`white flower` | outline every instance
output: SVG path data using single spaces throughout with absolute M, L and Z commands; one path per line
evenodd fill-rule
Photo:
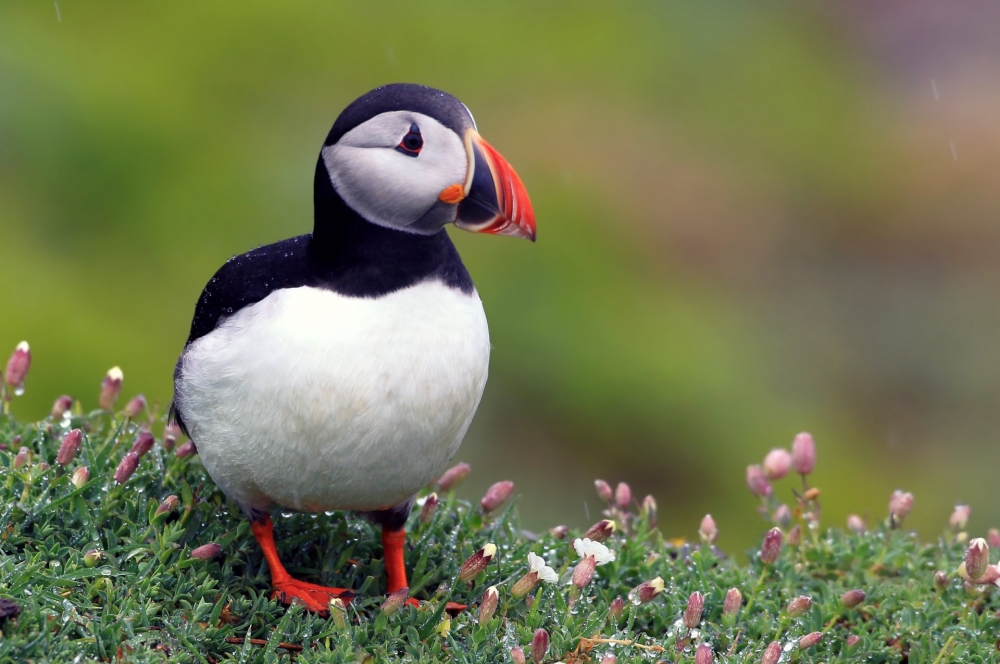
M 543 558 L 529 551 L 527 558 L 530 570 L 537 573 L 539 580 L 544 582 L 553 583 L 558 581 L 558 576 L 552 567 L 547 566 Z
M 609 550 L 607 546 L 599 542 L 595 542 L 587 538 L 573 540 L 574 547 L 580 557 L 591 556 L 595 559 L 596 565 L 600 566 L 615 560 L 615 554 Z

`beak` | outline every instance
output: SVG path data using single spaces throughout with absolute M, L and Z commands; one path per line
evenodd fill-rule
M 512 236 L 535 240 L 536 234 L 534 213 L 523 183 L 508 162 L 473 129 L 467 129 L 465 143 L 469 161 L 468 175 L 464 184 L 464 195 L 459 203 L 455 225 L 460 228 L 474 232 Z

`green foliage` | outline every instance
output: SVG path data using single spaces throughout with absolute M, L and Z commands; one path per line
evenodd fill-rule
M 296 514 L 276 518 L 276 538 L 290 572 L 304 579 L 358 590 L 344 614 L 323 618 L 269 599 L 268 571 L 244 518 L 226 502 L 195 456 L 181 457 L 159 445 L 143 457 L 136 472 L 121 486 L 113 480 L 114 471 L 140 428 L 134 421 L 99 411 L 25 425 L 0 415 L 0 482 L 4 488 L 0 521 L 0 595 L 20 604 L 21 615 L 1 623 L 0 661 L 275 662 L 293 652 L 299 662 L 407 661 L 504 662 L 515 645 L 528 650 L 534 630 L 546 628 L 552 640 L 544 662 L 595 662 L 614 652 L 621 661 L 692 661 L 697 643 L 709 642 L 721 662 L 759 662 L 766 644 L 778 640 L 789 649 L 782 662 L 890 662 L 993 661 L 998 604 L 993 587 L 965 589 L 955 573 L 965 548 L 951 535 L 926 545 L 907 533 L 882 526 L 862 535 L 808 528 L 803 521 L 801 544 L 784 546 L 776 565 L 763 565 L 755 555 L 741 565 L 715 549 L 670 542 L 654 527 L 655 513 L 614 514 L 624 527 L 606 542 L 617 559 L 597 568 L 594 580 L 581 591 L 567 583 L 579 559 L 569 537 L 522 532 L 514 507 L 489 515 L 449 493 L 425 523 L 416 510 L 409 523 L 411 594 L 423 602 L 390 615 L 380 611 L 383 590 L 381 549 L 375 527 L 357 516 Z M 526 601 L 513 599 L 509 590 L 527 571 L 527 553 L 541 554 L 560 576 L 560 583 L 539 585 Z M 627 601 L 620 619 L 609 611 L 612 601 L 654 577 L 664 578 L 665 590 L 645 605 Z M 464 560 L 490 541 L 499 549 L 490 566 L 470 583 L 458 582 L 457 573 Z M 64 468 L 55 462 L 61 439 L 74 426 L 87 432 L 75 460 Z M 477 624 L 476 605 L 491 584 L 500 588 L 500 608 L 485 625 Z M 696 630 L 685 629 L 681 620 L 691 592 L 705 595 L 704 613 Z M 741 589 L 745 604 L 735 616 L 722 616 L 723 599 L 730 587 Z M 784 607 L 801 594 L 812 598 L 812 606 L 802 617 L 789 618 Z M 841 606 L 841 593 L 862 588 L 868 597 L 854 609 Z M 193 549 L 214 541 L 222 552 L 211 561 L 191 557 Z M 795 647 L 803 634 L 823 631 L 821 643 L 803 652 Z M 931 580 L 936 569 L 950 572 L 948 587 L 936 591 Z M 180 498 L 175 510 L 156 515 L 157 507 L 170 494 Z M 77 488 L 72 472 L 85 464 L 90 470 L 90 480 Z M 471 606 L 451 619 L 444 611 L 447 600 Z M 15 457 L 22 445 L 30 452 L 22 465 Z
M 738 521 L 729 489 L 711 466 L 784 443 L 807 422 L 820 438 L 839 442 L 824 460 L 824 487 L 850 483 L 867 472 L 862 504 L 900 484 L 898 455 L 943 430 L 954 446 L 989 438 L 981 433 L 956 436 L 955 423 L 976 421 L 944 399 L 945 421 L 935 426 L 877 418 L 936 388 L 967 394 L 970 403 L 996 403 L 988 363 L 994 348 L 984 340 L 968 361 L 954 361 L 943 332 L 954 329 L 994 338 L 984 316 L 995 288 L 974 289 L 973 260 L 950 266 L 960 285 L 935 310 L 928 282 L 903 280 L 920 294 L 917 322 L 864 314 L 859 322 L 844 315 L 866 273 L 881 286 L 909 246 L 917 263 L 938 253 L 919 244 L 922 224 L 891 211 L 943 207 L 951 229 L 960 210 L 975 207 L 966 175 L 973 154 L 962 150 L 963 170 L 934 170 L 920 189 L 939 192 L 949 172 L 963 206 L 924 200 L 898 183 L 909 166 L 941 162 L 899 153 L 897 129 L 909 119 L 877 122 L 886 86 L 840 18 L 812 5 L 755 3 L 576 2 L 571 7 L 520 0 L 513 2 L 360 3 L 184 2 L 141 4 L 101 0 L 0 3 L 0 263 L 11 287 L 0 289 L 0 360 L 23 338 L 40 354 L 16 413 L 37 420 L 60 392 L 85 398 L 110 366 L 124 368 L 127 391 L 165 404 L 199 293 L 216 269 L 232 255 L 311 230 L 313 176 L 319 149 L 336 116 L 350 101 L 380 83 L 412 80 L 448 90 L 469 105 L 484 136 L 510 160 L 528 187 L 541 233 L 537 244 L 451 232 L 485 304 L 493 347 L 488 391 L 463 449 L 468 461 L 511 473 L 510 460 L 543 449 L 577 460 L 578 475 L 548 476 L 542 463 L 518 471 L 526 525 L 539 528 L 558 518 L 585 527 L 583 505 L 593 475 L 623 478 L 679 508 L 661 516 L 676 532 L 688 525 L 672 516 L 697 511 L 730 518 L 727 540 L 747 547 L 754 533 Z M 936 495 L 988 505 L 985 472 L 978 480 L 936 483 Z M 914 230 L 878 252 L 871 244 L 886 226 Z M 948 376 L 952 365 L 984 368 L 968 388 Z M 943 140 L 937 124 L 914 130 L 920 146 Z M 812 269 L 826 265 L 837 281 L 816 283 Z M 891 429 L 907 447 L 887 449 L 882 443 Z M 873 301 L 901 303 L 887 310 L 907 312 L 904 302 L 890 293 Z M 942 310 L 947 330 L 925 324 Z M 855 506 L 827 503 L 828 512 L 844 514 Z M 838 260 L 838 237 L 847 247 L 847 264 Z M 875 336 L 901 328 L 908 338 Z M 937 463 L 909 457 L 918 470 Z M 863 353 L 871 334 L 875 361 Z M 886 393 L 883 373 L 900 389 Z M 910 340 L 925 329 L 926 345 Z

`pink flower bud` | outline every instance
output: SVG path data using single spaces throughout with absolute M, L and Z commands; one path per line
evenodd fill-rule
M 621 482 L 616 486 L 615 493 L 615 501 L 618 507 L 625 510 L 631 504 L 632 496 L 630 487 L 626 482 Z
M 601 479 L 596 479 L 594 483 L 595 484 L 595 488 L 600 498 L 606 502 L 609 502 L 613 499 L 614 495 L 612 488 L 607 482 Z
M 512 495 L 514 488 L 514 483 L 508 480 L 497 482 L 490 486 L 480 502 L 482 510 L 487 513 L 494 511 Z
M 193 442 L 189 440 L 177 448 L 176 455 L 179 458 L 184 458 L 192 455 L 196 452 L 196 448 Z
M 657 513 L 657 503 L 653 495 L 646 495 L 641 504 L 642 513 L 650 520 L 651 525 L 655 526 Z
M 144 396 L 140 394 L 132 398 L 127 404 L 123 412 L 126 417 L 133 418 L 137 416 L 147 408 L 147 404 Z
M 409 595 L 409 587 L 404 587 L 388 595 L 380 607 L 381 612 L 387 615 L 392 615 L 399 611 L 405 604 Z
M 735 616 L 740 610 L 742 603 L 742 593 L 736 588 L 732 588 L 726 593 L 723 604 L 723 616 Z
M 949 519 L 949 524 L 952 529 L 956 531 L 961 531 L 965 529 L 972 509 L 968 505 L 962 504 L 957 504 Z
M 87 551 L 83 558 L 83 563 L 86 568 L 93 568 L 102 559 L 102 553 L 98 550 L 92 549 Z
M 191 551 L 190 557 L 202 560 L 209 560 L 215 557 L 221 553 L 221 546 L 218 544 L 213 542 L 198 547 Z
M 481 625 L 488 623 L 493 616 L 499 604 L 499 593 L 496 586 L 489 586 L 486 590 L 480 604 L 478 611 L 478 618 L 477 622 Z
M 164 430 L 162 445 L 168 451 L 172 450 L 181 434 L 180 428 L 175 422 L 171 421 L 166 426 Z
M 791 454 L 792 460 L 792 465 L 798 474 L 807 475 L 813 471 L 816 460 L 816 450 L 813 438 L 808 432 L 802 432 L 797 435 L 793 441 Z
M 702 542 L 710 545 L 715 542 L 718 533 L 716 523 L 710 514 L 706 514 L 701 521 L 699 528 L 699 535 Z
M 684 612 L 683 619 L 684 625 L 690 629 L 694 629 L 700 624 L 704 605 L 704 597 L 701 593 L 696 591 L 690 595 L 687 605 Z
M 711 646 L 704 642 L 698 645 L 695 655 L 694 664 L 713 664 L 714 656 Z
M 852 634 L 846 638 L 846 644 L 848 647 L 852 647 L 860 641 L 860 637 Z
M 618 657 L 612 654 L 609 654 L 601 660 L 601 664 L 618 664 Z
M 792 462 L 791 454 L 787 450 L 780 448 L 774 448 L 766 456 L 762 465 L 762 470 L 767 480 L 774 481 L 782 478 L 789 472 Z
M 782 534 L 779 528 L 773 528 L 766 533 L 763 541 L 760 556 L 761 562 L 765 564 L 773 564 L 777 560 L 781 550 L 782 542 Z
M 179 498 L 175 495 L 169 495 L 160 504 L 154 514 L 155 517 L 170 513 L 175 509 L 179 503 Z
M 132 446 L 130 451 L 134 452 L 140 456 L 140 457 L 146 454 L 153 446 L 156 440 L 150 432 L 143 430 L 138 435 Z
M 499 600 L 499 593 L 495 586 L 488 587 L 480 604 L 478 611 L 477 621 L 479 625 L 483 625 L 487 624 L 494 614 L 498 606 Z
M 516 646 L 511 649 L 511 658 L 514 664 L 526 664 L 526 660 L 524 652 L 522 648 Z
M 89 467 L 83 466 L 76 469 L 71 477 L 71 483 L 77 488 L 84 486 L 89 481 L 90 477 Z
M 933 584 L 937 590 L 943 590 L 947 588 L 949 584 L 948 576 L 941 570 L 935 572 L 933 579 Z
M 866 598 L 866 594 L 863 590 L 857 589 L 852 589 L 842 594 L 840 599 L 843 606 L 849 608 L 853 608 L 861 604 Z
M 902 522 L 910 512 L 913 506 L 914 498 L 912 493 L 895 490 L 890 499 L 889 508 L 890 517 L 894 525 Z
M 989 548 L 987 542 L 982 538 L 976 538 L 970 542 L 965 555 L 965 564 L 966 572 L 973 582 L 979 579 L 986 573 L 989 562 Z
M 651 580 L 644 582 L 632 590 L 629 594 L 629 598 L 633 603 L 644 604 L 649 602 L 656 598 L 664 589 L 664 582 L 662 578 L 658 576 Z
M 990 547 L 996 548 L 1000 549 L 1000 530 L 993 528 L 988 529 L 987 541 Z
M 855 514 L 852 514 L 847 517 L 847 529 L 858 534 L 864 533 L 866 530 L 866 525 L 863 519 L 859 516 Z
M 574 570 L 572 579 L 573 583 L 576 587 L 581 589 L 588 585 L 593 579 L 596 569 L 596 558 L 591 555 L 585 555 L 576 566 Z
M 120 485 L 125 483 L 130 478 L 137 468 L 140 458 L 138 454 L 134 452 L 129 452 L 123 457 L 114 474 L 114 480 Z
M 773 518 L 775 523 L 782 528 L 787 528 L 791 521 L 792 516 L 790 508 L 785 504 L 781 504 L 775 511 Z
M 71 411 L 73 404 L 73 399 L 68 395 L 62 395 L 55 400 L 52 407 L 51 414 L 53 418 L 58 419 L 63 418 L 65 414 Z
M 436 493 L 430 493 L 424 500 L 420 513 L 420 519 L 422 523 L 429 523 L 433 518 L 439 503 L 438 497 Z
M 49 469 L 50 465 L 47 462 L 43 461 L 39 463 L 39 469 L 43 472 Z
M 982 584 L 995 584 L 1000 578 L 1000 566 L 996 565 L 988 565 L 984 574 L 976 580 L 977 583 Z
M 976 579 L 976 583 L 981 584 L 995 584 L 1000 578 L 1000 566 L 994 565 L 988 565 L 984 574 Z
M 791 601 L 786 608 L 786 612 L 790 618 L 795 618 L 800 617 L 810 610 L 813 602 L 809 596 L 799 596 Z
M 73 461 L 79 449 L 82 440 L 83 432 L 79 429 L 73 429 L 64 436 L 57 455 L 56 463 L 60 465 L 65 466 Z
M 618 595 L 611 603 L 609 607 L 609 612 L 615 621 L 620 620 L 620 619 L 624 613 L 625 605 L 624 600 Z
M 781 644 L 777 640 L 769 644 L 765 650 L 761 660 L 761 664 L 778 664 L 781 656 Z
M 533 590 L 539 582 L 539 575 L 537 571 L 530 571 L 520 578 L 511 588 L 510 592 L 512 597 L 519 599 L 523 597 Z
M 123 371 L 117 366 L 109 370 L 102 382 L 99 400 L 99 407 L 104 410 L 111 410 L 118 399 L 121 391 L 123 379 Z
M 464 582 L 468 582 L 477 576 L 487 568 L 496 553 L 496 546 L 488 542 L 485 546 L 477 551 L 464 562 L 459 571 L 459 579 Z
M 24 466 L 29 462 L 30 456 L 30 450 L 25 446 L 21 446 L 12 463 L 13 469 L 18 469 Z
M 567 526 L 563 525 L 559 525 L 554 527 L 550 531 L 551 535 L 557 539 L 565 539 L 568 534 L 569 530 Z
M 468 476 L 471 472 L 471 466 L 467 463 L 461 462 L 450 468 L 439 478 L 438 483 L 439 488 L 443 491 L 448 491 Z
M 798 646 L 800 650 L 805 650 L 818 644 L 822 639 L 824 633 L 817 631 L 816 632 L 812 632 L 802 637 L 799 641 Z
M 801 540 L 801 531 L 800 526 L 796 525 L 789 530 L 788 537 L 788 544 L 793 547 L 799 545 Z
M 746 482 L 748 487 L 752 493 L 760 497 L 767 497 L 772 494 L 773 488 L 764 475 L 763 471 L 759 465 L 749 465 L 746 470 Z
M 6 366 L 5 377 L 5 381 L 8 387 L 17 389 L 21 388 L 30 367 L 31 361 L 31 356 L 29 344 L 24 340 L 17 345 Z
M 539 628 L 533 635 L 531 646 L 531 656 L 533 661 L 537 663 L 542 662 L 548 650 L 549 644 L 549 635 L 545 629 Z
M 582 538 L 597 542 L 604 542 L 613 534 L 616 528 L 615 521 L 606 519 L 593 524 L 584 534 Z

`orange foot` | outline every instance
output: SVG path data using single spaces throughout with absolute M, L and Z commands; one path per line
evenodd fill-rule
M 272 599 L 278 599 L 285 604 L 291 604 L 297 601 L 302 603 L 308 610 L 319 613 L 326 613 L 329 609 L 329 603 L 332 598 L 339 598 L 347 605 L 356 594 L 346 589 L 329 587 L 309 583 L 289 577 L 288 579 L 274 584 L 274 590 L 271 595 Z
M 338 598 L 347 603 L 356 595 L 347 589 L 328 587 L 309 583 L 295 579 L 286 571 L 278 556 L 273 536 L 273 524 L 269 516 L 262 522 L 252 522 L 252 530 L 266 560 L 270 568 L 272 585 L 274 589 L 271 597 L 288 604 L 299 600 L 308 610 L 319 613 L 328 613 L 330 599 Z

